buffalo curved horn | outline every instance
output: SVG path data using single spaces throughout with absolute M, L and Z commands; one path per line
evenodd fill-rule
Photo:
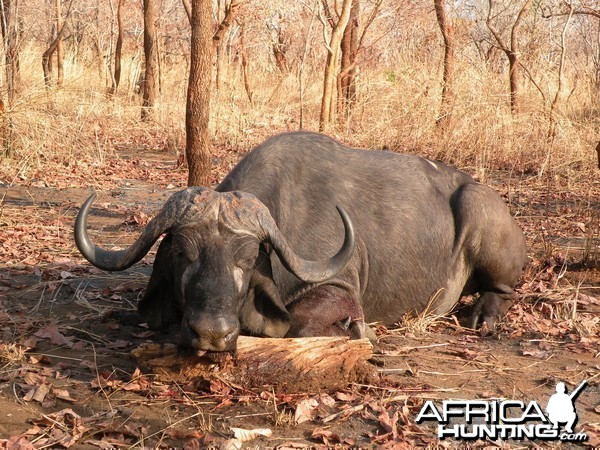
M 81 208 L 76 219 L 74 229 L 74 236 L 77 247 L 83 256 L 93 265 L 103 270 L 110 271 L 119 271 L 124 270 L 131 266 L 140 260 L 148 253 L 152 246 L 161 235 L 172 226 L 171 220 L 169 218 L 173 215 L 165 214 L 164 210 L 151 220 L 145 228 L 140 237 L 130 246 L 126 249 L 122 250 L 112 251 L 106 250 L 95 245 L 90 238 L 87 231 L 87 218 L 89 210 L 96 197 L 96 193 L 93 193 L 86 201 Z
M 273 220 L 269 215 L 270 220 L 262 220 L 262 225 L 275 251 L 286 268 L 301 280 L 311 283 L 315 283 L 322 282 L 334 276 L 346 267 L 353 255 L 355 247 L 355 234 L 352 222 L 345 210 L 341 206 L 336 206 L 337 210 L 340 215 L 344 225 L 345 234 L 342 246 L 338 252 L 330 258 L 325 260 L 315 261 L 306 260 L 301 258 L 293 251 L 283 235 Z

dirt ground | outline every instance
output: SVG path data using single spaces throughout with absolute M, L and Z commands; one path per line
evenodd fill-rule
M 394 330 L 377 327 L 379 340 L 370 363 L 378 374 L 367 381 L 352 383 L 341 389 L 311 391 L 294 394 L 280 393 L 271 385 L 248 390 L 220 378 L 187 382 L 159 380 L 138 366 L 130 351 L 145 342 L 176 342 L 176 329 L 161 334 L 148 330 L 134 312 L 149 275 L 154 252 L 132 268 L 122 273 L 106 273 L 91 267 L 79 255 L 72 240 L 72 224 L 79 207 L 95 187 L 100 192 L 89 221 L 92 237 L 103 245 L 128 245 L 168 196 L 184 186 L 185 173 L 167 153 L 128 153 L 100 168 L 87 163 L 20 180 L 0 180 L 0 317 L 0 448 L 329 448 L 424 448 L 538 447 L 567 448 L 600 446 L 600 241 L 597 228 L 600 197 L 600 184 L 594 179 L 580 181 L 576 188 L 561 180 L 541 182 L 533 175 L 497 172 L 485 180 L 505 197 L 525 232 L 530 246 L 530 263 L 518 288 L 522 298 L 493 335 L 462 328 L 455 316 L 431 321 L 408 319 Z M 588 434 L 586 443 L 561 443 L 557 441 L 474 441 L 438 440 L 433 423 L 415 423 L 416 416 L 426 400 L 481 399 L 536 400 L 543 408 L 561 380 L 570 392 L 586 379 L 587 383 L 575 403 L 579 419 L 575 431 Z M 240 156 L 231 151 L 217 161 L 219 178 Z

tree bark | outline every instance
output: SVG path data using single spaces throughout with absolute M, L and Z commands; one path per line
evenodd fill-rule
M 155 22 L 156 18 L 155 7 L 155 0 L 143 0 L 144 20 L 144 45 L 145 71 L 143 83 L 143 87 L 141 116 L 141 120 L 147 121 L 152 119 L 156 96 L 156 66 L 157 62 L 156 53 L 156 31 Z
M 190 379 L 201 377 L 210 379 L 215 370 L 216 362 L 219 377 L 224 378 L 248 388 L 261 388 L 265 385 L 272 385 L 277 391 L 294 392 L 304 392 L 308 390 L 324 388 L 328 389 L 345 387 L 349 382 L 368 376 L 373 369 L 366 362 L 372 355 L 372 346 L 368 339 L 350 340 L 344 337 L 280 338 L 264 338 L 240 336 L 237 342 L 237 350 L 235 354 L 208 354 L 201 356 L 187 356 L 178 354 L 176 346 L 172 344 L 145 344 L 132 351 L 139 364 L 151 368 L 155 373 L 168 379 L 184 383 Z
M 564 70 L 566 55 L 566 37 L 568 26 L 573 15 L 574 7 L 569 3 L 570 12 L 565 22 L 561 33 L 560 46 L 560 57 L 557 77 L 558 86 L 554 97 L 550 105 L 549 116 L 549 127 L 547 137 L 549 141 L 553 141 L 556 136 L 556 129 L 557 123 L 556 110 L 558 106 L 562 92 L 564 83 Z
M 272 39 L 271 46 L 276 65 L 279 71 L 283 74 L 289 73 L 289 67 L 287 59 L 287 47 L 285 36 L 280 26 L 275 30 L 275 35 Z
M 189 0 L 182 0 L 182 3 L 187 16 L 190 23 L 191 25 L 191 5 Z
M 227 32 L 235 19 L 237 8 L 239 4 L 239 0 L 231 0 L 229 3 L 225 2 L 223 9 L 223 18 L 219 23 L 217 29 L 213 35 L 213 44 L 216 57 L 216 89 L 221 91 L 223 80 L 223 76 L 226 69 L 225 63 L 227 54 L 225 44 L 225 37 Z
M 359 26 L 360 0 L 352 0 L 349 21 L 342 38 L 341 45 L 341 64 L 338 84 L 339 88 L 338 93 L 338 114 L 340 118 L 345 118 L 349 112 L 356 100 L 356 79 L 357 71 L 356 60 L 359 47 Z
M 350 17 L 350 13 L 352 4 L 352 0 L 344 0 L 339 19 L 333 28 L 329 42 L 326 42 L 327 52 L 326 66 L 324 73 L 323 92 L 319 122 L 319 131 L 323 132 L 327 130 L 332 120 L 334 112 L 333 107 L 333 103 L 335 92 L 337 73 L 339 67 L 340 51 L 340 46 L 342 38 Z M 329 9 L 326 4 L 327 0 L 323 0 L 324 9 Z M 327 19 L 332 23 L 333 19 L 329 13 Z M 323 23 L 324 28 L 326 23 Z
M 57 82 L 56 84 L 57 88 L 61 88 L 63 86 L 64 76 L 64 61 L 63 54 L 62 37 L 62 33 L 57 35 L 56 42 L 56 47 L 55 51 L 57 60 Z M 57 30 L 62 30 L 64 26 L 62 15 L 62 0 L 56 0 L 56 26 Z
M 519 27 L 523 18 L 532 4 L 532 0 L 526 0 L 519 12 L 511 28 L 510 41 L 510 45 L 507 45 L 499 32 L 492 23 L 492 16 L 493 0 L 488 0 L 488 14 L 486 22 L 488 28 L 496 40 L 499 47 L 507 56 L 509 63 L 510 106 L 512 114 L 518 114 L 521 108 L 519 91 L 520 89 L 519 56 L 518 33 Z
M 121 73 L 122 45 L 123 47 L 123 33 L 124 35 L 122 12 L 124 0 L 118 0 L 117 11 L 117 37 L 115 49 L 114 62 L 114 74 L 112 82 L 112 86 L 110 92 L 111 95 L 117 94 L 116 93 L 120 83 Z
M 212 37 L 215 47 L 224 39 L 225 34 L 233 22 L 235 18 L 237 8 L 239 5 L 239 0 L 231 0 L 230 3 L 225 5 L 224 17 L 219 24 L 217 29 Z
M 212 16 L 212 7 L 211 0 L 193 0 L 192 4 L 190 69 L 187 95 L 186 116 L 186 155 L 189 170 L 188 181 L 188 186 L 211 186 L 211 180 L 210 173 L 211 165 L 209 124 L 210 112 L 210 100 L 212 73 L 213 49 Z
M 454 28 L 448 21 L 445 6 L 445 0 L 434 0 L 437 21 L 444 41 L 444 57 L 443 70 L 442 91 L 440 112 L 439 116 L 436 120 L 436 126 L 441 129 L 445 129 L 451 124 L 451 113 L 453 108 L 454 92 L 453 94 L 454 74 L 454 56 L 455 52 L 454 35 Z
M 65 30 L 64 24 L 69 15 L 73 1 L 71 0 L 68 7 L 65 19 L 63 21 L 61 16 L 60 22 L 62 26 L 60 28 L 56 28 L 57 32 L 55 37 L 52 41 L 47 49 L 42 56 L 42 61 L 44 80 L 46 88 L 51 88 L 52 58 L 57 49 L 57 47 L 62 40 L 62 36 Z M 57 24 L 58 26 L 58 19 Z
M 19 5 L 18 0 L 0 0 L 0 15 L 2 35 L 4 46 L 7 95 L 8 105 L 12 107 L 20 86 L 19 46 L 20 46 L 19 38 L 20 34 L 19 27 Z
M 305 86 L 304 78 L 306 61 L 314 23 L 319 6 L 319 0 L 314 0 L 314 5 L 311 14 L 311 19 L 305 36 L 303 49 L 299 63 L 298 75 L 299 95 L 300 102 L 299 115 L 299 128 L 300 130 L 304 129 L 304 108 Z
M 242 72 L 245 90 L 248 98 L 251 105 L 253 104 L 253 93 L 251 89 L 250 84 L 248 70 L 248 65 L 246 49 L 245 40 L 245 28 L 244 23 L 240 23 L 240 31 L 241 35 L 240 40 L 240 46 L 241 60 Z

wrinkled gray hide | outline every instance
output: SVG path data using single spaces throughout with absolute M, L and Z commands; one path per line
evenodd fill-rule
M 153 237 L 133 246 L 135 258 L 126 259 L 129 266 L 142 257 L 163 230 L 168 233 L 160 246 L 147 291 L 139 310 L 154 328 L 182 319 L 183 342 L 196 349 L 232 350 L 240 330 L 271 336 L 344 335 L 365 336 L 363 320 L 393 324 L 409 311 L 443 314 L 449 312 L 463 294 L 481 293 L 472 318 L 472 325 L 486 321 L 490 326 L 505 313 L 515 298 L 513 288 L 521 273 L 526 258 L 525 238 L 498 194 L 462 172 L 419 157 L 383 151 L 350 149 L 327 137 L 315 133 L 297 132 L 274 136 L 248 154 L 213 191 L 193 187 L 173 197 L 173 203 L 198 202 L 195 197 L 215 197 L 211 213 L 186 216 L 189 207 L 169 208 L 169 222 L 148 233 Z M 295 274 L 271 238 L 243 225 L 223 227 L 220 211 L 233 211 L 237 219 L 265 208 L 269 218 L 302 265 L 313 260 L 328 268 L 327 279 L 299 271 Z M 112 254 L 81 238 L 77 245 L 93 263 L 111 270 Z M 236 197 L 251 205 L 238 210 Z M 79 235 L 85 227 L 86 210 L 79 224 Z M 332 255 L 338 254 L 338 265 L 331 269 Z M 105 265 L 95 263 L 94 257 L 110 261 Z M 349 222 L 344 221 L 343 211 L 347 212 Z

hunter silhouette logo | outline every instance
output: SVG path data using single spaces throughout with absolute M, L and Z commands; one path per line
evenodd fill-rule
M 560 423 L 566 423 L 565 431 L 571 435 L 573 432 L 573 426 L 577 420 L 577 416 L 574 404 L 575 399 L 587 383 L 586 379 L 569 395 L 567 394 L 565 384 L 562 382 L 557 383 L 556 388 L 556 393 L 551 396 L 546 409 L 549 419 L 553 424 L 553 429 L 558 429 Z
M 587 383 L 586 379 L 568 395 L 564 382 L 558 382 L 555 388 L 556 392 L 549 397 L 545 412 L 537 401 L 524 402 L 519 400 L 502 399 L 486 400 L 444 400 L 440 408 L 431 400 L 426 401 L 414 421 L 418 424 L 424 422 L 437 422 L 438 438 L 450 438 L 468 440 L 476 439 L 551 440 L 578 442 L 586 441 L 588 437 L 585 432 L 574 433 L 573 429 L 577 421 L 577 415 L 575 407 L 575 400 Z M 564 424 L 564 429 L 559 425 Z

